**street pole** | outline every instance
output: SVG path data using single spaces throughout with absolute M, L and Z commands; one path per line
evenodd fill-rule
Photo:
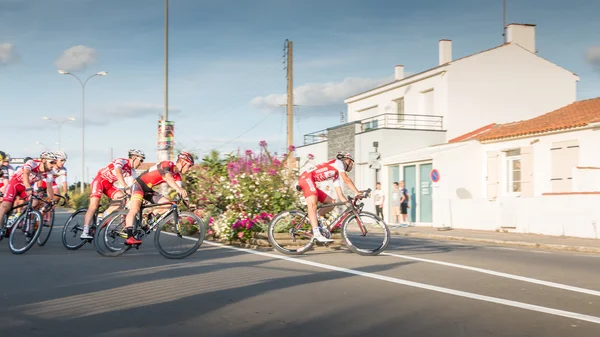
M 288 160 L 287 167 L 292 170 L 292 164 L 295 158 L 293 156 L 290 150 L 290 147 L 293 146 L 293 107 L 294 109 L 293 100 L 293 67 L 292 63 L 293 61 L 292 57 L 293 53 L 293 45 L 292 41 L 288 41 L 287 48 L 287 89 L 288 93 L 287 100 L 287 135 L 288 151 L 290 151 L 290 155 L 288 156 Z
M 43 117 L 44 120 L 48 120 L 53 122 L 57 125 L 58 133 L 58 149 L 56 150 L 61 150 L 61 131 L 62 125 L 69 121 L 75 121 L 75 118 L 71 117 L 68 118 L 64 120 L 60 121 L 55 120 L 49 117 Z
M 65 75 L 70 75 L 74 77 L 78 80 L 82 87 L 82 179 L 80 183 L 80 190 L 83 195 L 84 190 L 85 170 L 85 154 L 84 150 L 85 146 L 85 130 L 84 132 L 85 124 L 85 86 L 90 79 L 95 76 L 104 76 L 108 74 L 108 72 L 104 71 L 91 75 L 84 81 L 82 82 L 79 77 L 71 73 L 67 72 L 63 70 L 58 70 L 59 73 Z

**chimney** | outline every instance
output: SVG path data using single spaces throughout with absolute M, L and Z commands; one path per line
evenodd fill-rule
M 519 24 L 511 23 L 506 28 L 506 43 L 514 43 L 533 53 L 536 53 L 535 44 L 535 29 L 536 25 L 532 24 Z
M 404 66 L 402 65 L 396 65 L 395 68 L 395 79 L 396 81 L 401 80 L 404 78 Z
M 439 65 L 441 65 L 452 61 L 452 41 L 450 40 L 443 39 L 439 41 Z

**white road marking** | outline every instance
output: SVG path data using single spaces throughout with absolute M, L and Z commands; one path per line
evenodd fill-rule
M 583 293 L 591 295 L 600 296 L 600 291 L 576 287 L 563 284 L 540 280 L 516 275 L 480 268 L 446 262 L 435 260 L 426 259 L 384 252 L 381 255 L 391 256 L 411 260 L 442 265 L 457 268 L 478 272 L 492 275 L 526 282 L 543 285 L 560 289 Z
M 295 258 L 236 247 L 208 241 L 204 241 L 204 244 L 225 248 L 251 254 L 268 257 L 311 266 L 365 277 L 393 283 L 424 289 L 487 302 L 495 303 L 518 308 L 570 318 L 600 324 L 600 317 L 588 315 L 540 306 L 519 302 L 477 294 L 446 288 L 415 282 L 400 279 L 371 273 L 354 270 Z

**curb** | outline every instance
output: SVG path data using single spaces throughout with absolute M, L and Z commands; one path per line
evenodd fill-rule
M 600 247 L 578 246 L 555 244 L 547 244 L 534 242 L 512 241 L 487 239 L 456 236 L 417 233 L 404 233 L 395 231 L 391 231 L 392 235 L 411 237 L 435 239 L 454 241 L 463 241 L 485 243 L 503 245 L 524 247 L 536 249 L 542 249 L 566 251 L 600 254 Z

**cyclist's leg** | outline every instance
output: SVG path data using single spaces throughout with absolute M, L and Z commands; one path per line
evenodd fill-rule
M 89 205 L 84 218 L 84 227 L 83 232 L 81 236 L 82 239 L 90 239 L 94 238 L 89 234 L 89 229 L 93 221 L 94 213 L 98 208 L 100 203 L 100 199 L 104 190 L 103 182 L 102 178 L 97 176 L 92 182 L 91 187 L 91 191 L 89 201 Z
M 126 244 L 139 244 L 143 242 L 136 239 L 133 235 L 133 229 L 134 221 L 136 216 L 139 212 L 141 207 L 142 201 L 144 198 L 144 192 L 139 184 L 140 183 L 135 182 L 132 187 L 131 192 L 131 196 L 128 214 L 127 213 L 126 220 L 126 225 L 127 237 Z
M 22 196 L 25 192 L 25 188 L 22 184 L 16 183 L 9 183 L 6 189 L 6 193 L 3 197 L 3 201 L 0 205 L 0 241 L 4 235 L 4 219 L 5 215 L 9 212 L 17 196 Z
M 322 235 L 318 226 L 317 215 L 317 201 L 325 201 L 327 197 L 326 193 L 317 188 L 314 179 L 310 176 L 302 175 L 299 180 L 299 185 L 303 191 L 307 206 L 308 216 L 311 226 L 313 230 L 313 235 L 316 240 L 320 242 L 333 242 L 333 240 L 326 238 Z

